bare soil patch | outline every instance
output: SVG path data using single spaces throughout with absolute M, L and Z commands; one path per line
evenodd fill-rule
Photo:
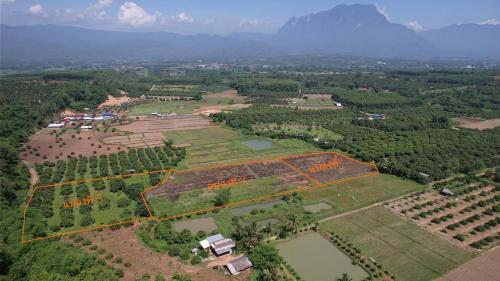
M 284 161 L 296 167 L 312 178 L 322 183 L 329 183 L 344 178 L 377 172 L 374 166 L 358 162 L 350 158 L 338 154 L 322 153 L 324 154 L 308 155 L 284 159 Z
M 141 120 L 135 121 L 129 124 L 125 125 L 116 126 L 117 129 L 134 133 L 142 133 L 165 132 L 178 130 L 195 129 L 211 127 L 216 127 L 210 120 L 202 118 L 198 115 L 190 115 L 179 115 L 169 116 L 164 119 L 158 118 L 153 119 L 148 117 Z
M 463 117 L 459 118 L 454 118 L 454 121 L 457 125 L 459 127 L 474 129 L 484 130 L 485 129 L 491 129 L 500 126 L 500 118 L 486 120 L 477 118 L 466 117 Z
M 202 106 L 199 108 L 195 110 L 195 113 L 201 114 L 207 116 L 214 113 L 218 113 L 229 110 L 234 109 L 239 109 L 246 108 L 252 105 L 253 104 L 234 104 L 230 105 L 220 105 Z
M 500 266 L 498 266 L 500 263 L 500 247 L 498 247 L 483 255 L 472 260 L 467 262 L 458 268 L 450 272 L 444 276 L 435 281 L 468 281 L 472 280 L 477 281 L 496 281 L 500 275 Z
M 463 195 L 450 197 L 439 194 L 437 191 L 428 191 L 422 194 L 408 196 L 388 203 L 386 207 L 394 213 L 410 221 L 436 235 L 472 252 L 480 252 L 485 249 L 477 249 L 472 247 L 473 243 L 479 241 L 484 238 L 492 236 L 500 232 L 500 225 L 492 226 L 487 227 L 478 231 L 478 227 L 484 226 L 491 220 L 497 217 L 496 212 L 485 212 L 496 204 L 500 193 L 491 186 L 484 186 Z
M 115 153 L 127 149 L 127 147 L 114 144 L 107 144 L 102 141 L 103 138 L 118 136 L 119 133 L 107 132 L 109 133 L 90 131 L 83 131 L 78 134 L 75 132 L 68 132 L 56 138 L 55 135 L 51 135 L 49 129 L 43 129 L 45 130 L 38 134 L 26 143 L 23 147 L 23 151 L 20 158 L 31 163 L 42 163 L 46 161 L 51 161 L 64 160 L 71 156 L 75 157 L 79 155 L 88 156 Z
M 147 197 L 162 196 L 166 196 L 174 200 L 178 197 L 180 192 L 203 188 L 207 188 L 207 184 L 216 183 L 219 181 L 225 181 L 232 178 L 244 179 L 247 181 L 272 176 L 278 176 L 283 183 L 299 186 L 306 185 L 310 183 L 307 178 L 302 175 L 280 160 L 272 160 L 246 164 L 219 167 L 200 170 L 190 170 L 177 172 L 174 176 L 168 183 L 146 193 Z
M 237 90 L 229 90 L 225 91 L 216 93 L 209 94 L 204 96 L 204 98 L 237 98 L 242 97 L 238 94 Z
M 159 132 L 153 132 L 151 133 L 146 133 L 134 134 L 119 136 L 115 136 L 103 138 L 103 142 L 107 144 L 124 146 L 130 148 L 141 148 L 150 147 L 163 146 L 164 144 L 165 138 L 163 134 Z
M 129 103 L 131 100 L 131 98 L 125 95 L 118 97 L 116 97 L 109 95 L 107 96 L 107 100 L 100 105 L 99 104 L 99 108 L 107 106 L 116 107 L 114 106 L 119 106 L 123 103 Z
M 248 280 L 249 276 L 249 271 L 234 277 L 228 277 L 206 265 L 193 266 L 182 263 L 177 257 L 171 257 L 165 253 L 160 253 L 154 252 L 143 246 L 136 236 L 134 232 L 138 225 L 134 225 L 136 226 L 123 228 L 114 231 L 110 230 L 106 230 L 101 232 L 82 233 L 83 237 L 92 241 L 99 248 L 94 251 L 90 250 L 88 246 L 84 248 L 87 252 L 95 252 L 99 249 L 104 249 L 105 253 L 100 256 L 104 258 L 109 253 L 113 254 L 113 259 L 107 261 L 108 265 L 123 269 L 125 281 L 132 281 L 137 279 L 148 273 L 154 278 L 158 272 L 161 272 L 167 280 L 171 279 L 175 272 L 190 274 L 192 280 L 207 281 L 237 280 L 238 281 Z M 130 268 L 111 262 L 120 256 L 126 261 L 130 262 Z

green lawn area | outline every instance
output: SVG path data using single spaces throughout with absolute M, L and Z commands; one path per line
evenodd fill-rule
M 321 228 L 333 232 L 350 241 L 366 254 L 382 264 L 392 274 L 396 275 L 397 280 L 420 281 L 432 280 L 457 267 L 468 260 L 474 257 L 474 255 L 428 232 L 380 207 L 374 207 L 369 209 L 329 221 L 321 224 Z
M 247 136 L 242 134 L 237 131 L 222 127 L 217 128 L 212 128 L 189 130 L 166 132 L 166 138 L 174 141 L 175 144 L 183 144 L 187 143 L 192 146 L 186 148 L 187 152 L 187 157 L 182 163 L 182 167 L 186 168 L 195 165 L 223 161 L 262 157 L 270 155 L 287 154 L 297 154 L 317 150 L 314 146 L 297 139 L 279 140 L 272 140 L 267 138 L 255 136 Z M 250 140 L 266 140 L 274 144 L 270 149 L 253 150 L 242 142 Z
M 330 186 L 316 189 L 301 193 L 304 197 L 304 205 L 311 205 L 320 202 L 328 203 L 332 208 L 323 210 L 314 214 L 319 218 L 326 217 L 340 213 L 360 208 L 379 202 L 403 195 L 411 192 L 425 189 L 425 186 L 409 180 L 402 179 L 391 175 L 381 174 L 379 175 L 353 180 L 347 182 L 334 184 Z

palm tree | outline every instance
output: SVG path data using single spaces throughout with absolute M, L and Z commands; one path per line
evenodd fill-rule
M 233 236 L 237 241 L 241 239 L 242 232 L 242 228 L 240 223 L 239 220 L 240 217 L 236 216 L 232 218 L 232 225 L 234 228 Z
M 352 281 L 352 277 L 351 279 L 347 273 L 343 273 L 342 277 L 340 278 L 335 279 L 338 281 Z
M 262 233 L 266 235 L 266 236 L 270 236 L 272 234 L 273 230 L 271 223 L 269 223 L 263 228 L 262 229 Z
M 288 217 L 289 220 L 287 226 L 290 231 L 296 233 L 298 230 L 298 218 L 296 214 L 290 214 Z
M 262 240 L 262 236 L 258 230 L 258 228 L 255 222 L 252 223 L 252 224 L 244 226 L 242 230 L 240 244 L 243 249 L 244 250 L 249 251 L 259 244 Z

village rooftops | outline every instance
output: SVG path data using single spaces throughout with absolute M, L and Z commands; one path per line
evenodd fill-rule
M 214 242 L 210 244 L 211 247 L 217 256 L 232 252 L 232 248 L 236 247 L 235 246 L 235 242 L 230 238 L 225 238 L 225 239 Z
M 51 124 L 50 124 L 46 127 L 49 128 L 63 128 L 65 125 L 65 123 L 53 123 Z
M 236 259 L 232 261 L 225 265 L 228 270 L 231 274 L 232 275 L 236 275 L 245 270 L 253 266 L 251 262 L 246 255 Z
M 201 241 L 200 242 L 201 247 L 204 249 L 210 248 L 210 244 L 224 239 L 223 235 L 221 234 L 215 234 L 217 235 L 210 236 L 205 239 Z

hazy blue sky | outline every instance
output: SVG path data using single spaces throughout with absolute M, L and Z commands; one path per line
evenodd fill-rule
M 78 26 L 111 30 L 170 31 L 182 33 L 201 33 L 222 34 L 245 31 L 254 32 L 274 32 L 292 16 L 300 16 L 331 8 L 339 4 L 351 4 L 356 3 L 376 5 L 380 11 L 388 17 L 389 21 L 406 25 L 417 30 L 436 28 L 452 24 L 471 23 L 482 23 L 500 24 L 500 0 L 333 0 L 167 0 L 47 0 L 0 0 L 1 22 L 5 24 L 18 25 L 41 24 L 45 23 Z

